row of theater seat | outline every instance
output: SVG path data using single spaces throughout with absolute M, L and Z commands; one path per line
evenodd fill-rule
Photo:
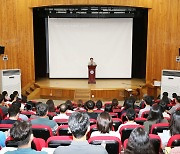
M 89 138 L 88 142 L 91 144 L 98 145 L 102 144 L 102 143 L 106 145 L 106 149 L 109 154 L 117 154 L 121 153 L 122 149 L 126 149 L 128 141 L 128 139 L 125 140 L 123 146 L 122 145 L 121 141 L 116 137 L 102 136 L 98 136 L 100 137 L 93 137 Z M 56 148 L 59 146 L 66 146 L 70 145 L 73 139 L 72 136 L 51 136 L 46 141 L 40 138 L 34 138 L 32 143 L 31 146 L 34 149 L 40 152 L 43 147 Z M 154 134 L 149 134 L 149 137 L 152 144 L 157 154 L 162 150 L 161 147 L 161 140 L 159 136 Z M 167 146 L 172 147 L 176 146 L 180 146 L 180 135 L 173 135 L 169 140 Z M 6 146 L 9 147 L 17 147 L 17 143 L 14 142 L 12 138 L 9 137 L 6 141 Z
M 42 139 L 46 140 L 53 135 L 51 128 L 49 126 L 41 125 L 32 125 L 32 128 L 34 136 L 38 138 L 44 138 Z M 122 127 L 121 128 L 119 132 L 121 136 L 121 142 L 123 143 L 129 136 L 132 130 L 137 127 L 145 127 L 141 125 L 126 125 Z M 162 133 L 164 129 L 165 130 L 168 130 L 169 128 L 169 124 L 167 123 L 161 123 L 157 124 L 153 124 L 151 128 L 151 134 L 155 134 Z M 69 136 L 73 135 L 69 132 L 68 127 L 68 125 L 60 125 L 58 128 L 57 132 L 57 136 Z M 0 124 L 0 131 L 6 131 L 13 126 L 10 124 Z M 95 123 L 94 125 L 91 125 L 89 134 L 88 134 L 87 138 L 89 138 L 91 133 L 94 131 L 97 131 L 97 127 Z M 113 128 L 114 130 L 114 127 Z

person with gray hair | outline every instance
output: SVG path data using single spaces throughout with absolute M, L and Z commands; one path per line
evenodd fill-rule
M 71 114 L 68 121 L 69 128 L 72 133 L 73 139 L 73 140 L 70 146 L 60 146 L 57 148 L 55 150 L 53 154 L 65 154 L 69 153 L 78 154 L 108 154 L 106 150 L 100 145 L 93 145 L 89 144 L 87 140 L 86 141 L 86 136 L 90 129 L 90 124 L 89 115 L 88 117 L 87 113 L 79 112 L 75 112 Z

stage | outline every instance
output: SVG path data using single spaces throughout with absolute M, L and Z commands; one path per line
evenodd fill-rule
M 134 90 L 139 89 L 146 84 L 144 79 L 96 79 L 96 84 L 88 84 L 88 79 L 55 79 L 43 78 L 38 80 L 37 79 L 36 83 L 40 88 L 40 94 L 41 98 L 45 98 L 60 99 L 65 100 L 70 99 L 75 101 L 79 99 L 85 100 L 92 99 L 113 100 L 111 99 L 116 98 L 120 100 L 123 100 L 126 94 L 124 93 L 128 90 Z

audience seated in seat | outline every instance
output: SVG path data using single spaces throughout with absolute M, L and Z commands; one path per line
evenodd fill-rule
M 168 123 L 167 119 L 164 119 L 162 114 L 160 106 L 158 104 L 154 104 L 150 110 L 149 115 L 146 122 L 144 122 L 145 130 L 149 133 L 151 129 L 152 124 L 161 123 Z
M 68 154 L 72 153 L 85 154 L 107 154 L 107 152 L 102 146 L 90 145 L 86 139 L 86 136 L 88 132 L 90 130 L 90 126 L 89 115 L 88 117 L 87 113 L 79 112 L 75 112 L 71 114 L 69 118 L 68 123 L 70 130 L 71 131 L 73 136 L 73 140 L 70 146 L 65 146 L 67 147 L 62 146 L 58 147 L 54 152 L 54 154 Z
M 68 100 L 64 103 L 67 105 L 68 109 L 67 108 L 67 113 L 71 113 L 74 112 L 73 109 L 73 105 L 71 101 L 69 100 Z
M 56 134 L 56 131 L 58 127 L 58 124 L 53 120 L 49 120 L 49 117 L 47 116 L 48 112 L 48 107 L 47 105 L 43 103 L 39 103 L 37 106 L 37 112 L 36 110 L 38 117 L 38 118 L 31 120 L 32 125 L 35 124 L 45 125 L 50 126 L 54 134 Z
M 101 100 L 98 100 L 96 103 L 96 109 L 93 110 L 100 110 L 104 111 L 103 107 L 102 109 L 103 104 Z
M 124 154 L 155 154 L 155 152 L 152 145 L 150 141 L 150 139 L 147 132 L 143 129 L 143 128 L 140 127 L 136 128 L 132 131 L 128 140 L 128 143 L 126 148 L 124 152 Z
M 89 115 L 90 119 L 97 119 L 98 114 L 96 112 L 95 114 L 93 110 L 95 106 L 95 105 L 94 101 L 90 100 L 86 102 L 85 105 L 87 109 L 87 114 Z
M 120 125 L 117 131 L 118 132 L 119 132 L 122 126 L 129 125 L 133 125 L 131 124 L 135 125 L 133 124 L 137 125 L 135 124 L 139 125 L 133 120 L 135 120 L 136 114 L 135 110 L 131 108 L 127 110 L 126 116 L 128 121 L 125 123 Z
M 55 111 L 56 110 L 53 100 L 49 99 L 49 101 L 48 99 L 46 103 L 48 106 L 48 116 L 52 118 L 50 119 L 54 118 L 52 117 L 57 115 Z
M 9 151 L 4 154 L 48 154 L 45 152 L 38 152 L 32 149 L 31 148 L 31 143 L 33 139 L 33 136 L 30 122 L 22 121 L 16 121 L 13 126 L 10 130 L 10 136 L 16 141 L 18 145 L 18 149 L 14 151 Z
M 161 109 L 161 111 L 163 115 L 164 119 L 166 116 L 166 118 L 170 118 L 170 114 L 169 114 L 166 112 L 165 112 L 167 108 L 167 106 L 166 101 L 165 103 L 162 99 L 159 104 Z
M 99 114 L 97 118 L 97 127 L 98 131 L 96 131 L 92 132 L 91 137 L 98 136 L 114 136 L 119 138 L 120 140 L 120 136 L 119 132 L 112 131 L 113 123 L 112 118 L 109 114 L 108 112 L 103 112 Z
M 73 111 L 84 111 L 85 109 L 83 107 L 83 102 L 80 98 L 77 102 L 77 107 L 73 109 L 75 110 Z
M 178 110 L 174 112 L 171 116 L 169 128 L 168 132 L 167 130 L 163 131 L 163 133 L 158 133 L 159 137 L 160 136 L 162 143 L 163 147 L 165 147 L 167 145 L 168 141 L 169 140 L 171 136 L 178 134 L 180 134 L 180 110 Z
M 144 97 L 145 105 L 146 105 L 145 108 L 141 109 L 139 112 L 138 117 L 142 117 L 141 116 L 144 111 L 149 111 L 153 103 L 152 97 L 150 96 L 146 96 Z
M 10 108 L 9 106 L 8 113 L 9 117 L 6 119 L 1 121 L 1 124 L 14 124 L 18 119 L 19 118 L 19 114 L 20 110 L 18 106 L 11 106 Z
M 173 113 L 177 110 L 176 109 L 180 108 L 180 96 L 177 96 L 175 100 L 176 104 L 176 105 L 171 108 L 168 112 L 168 113 L 172 114 Z
M 119 105 L 118 107 L 119 103 L 118 101 L 115 97 L 112 101 L 112 109 L 119 109 Z
M 121 111 L 121 116 L 126 113 L 129 108 L 133 108 L 134 110 L 134 103 L 135 103 L 133 99 L 126 99 L 124 102 L 123 107 Z M 123 120 L 123 119 L 122 118 L 122 120 Z
M 20 102 L 16 101 L 12 103 L 12 106 L 15 106 L 19 108 L 20 110 L 19 118 L 23 120 L 28 121 L 28 117 L 24 114 L 21 114 L 21 112 L 23 109 L 22 108 L 22 104 Z
M 68 107 L 66 103 L 64 103 L 59 106 L 60 114 L 56 116 L 53 117 L 53 120 L 58 119 L 67 119 L 70 117 L 66 115 L 66 110 L 67 112 Z
M 4 96 L 0 95 L 0 108 L 2 109 L 3 113 L 4 116 L 8 114 L 8 106 L 5 102 L 4 100 Z

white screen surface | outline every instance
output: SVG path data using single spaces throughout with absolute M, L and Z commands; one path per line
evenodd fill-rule
M 93 18 L 48 18 L 49 40 L 49 72 L 50 78 L 88 78 L 88 67 L 87 67 L 90 57 L 93 57 L 97 65 L 96 72 L 96 78 L 131 78 L 132 52 L 132 27 L 133 19 L 129 18 L 97 18 L 99 19 Z

